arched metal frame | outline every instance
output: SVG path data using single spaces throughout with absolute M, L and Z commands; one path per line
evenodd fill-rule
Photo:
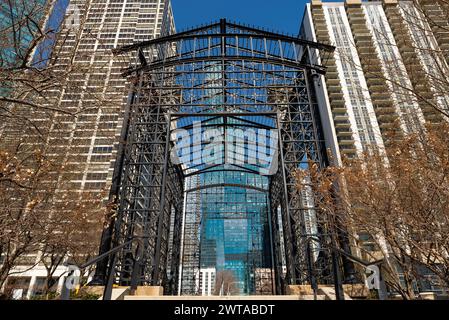
M 186 227 L 183 212 L 184 179 L 207 172 L 231 171 L 258 173 L 258 166 L 227 165 L 225 157 L 222 163 L 214 165 L 200 164 L 195 167 L 172 163 L 171 153 L 176 144 L 173 132 L 181 127 L 190 131 L 194 121 L 224 131 L 231 127 L 246 126 L 276 130 L 279 136 L 278 147 L 278 169 L 269 180 L 270 220 L 276 293 L 281 293 L 285 284 L 311 283 L 310 255 L 307 249 L 308 237 L 304 221 L 304 201 L 295 189 L 294 170 L 311 160 L 324 167 L 327 163 L 320 120 L 311 83 L 312 74 L 325 74 L 326 68 L 314 61 L 323 61 L 332 54 L 334 47 L 228 22 L 223 19 L 217 23 L 117 49 L 116 54 L 136 53 L 131 65 L 124 73 L 132 85 L 128 111 L 123 132 L 125 143 L 115 171 L 117 215 L 111 226 L 112 237 L 102 242 L 113 241 L 108 247 L 120 245 L 137 236 L 144 236 L 144 257 L 138 264 L 139 282 L 144 285 L 163 285 L 169 295 L 179 292 L 180 265 L 183 253 L 181 236 L 196 237 L 185 230 L 194 230 L 195 226 Z M 108 272 L 113 275 L 114 281 L 123 285 L 130 282 L 136 248 L 130 244 L 108 261 Z M 279 205 L 282 209 L 282 222 L 276 217 Z M 283 272 L 282 258 L 287 262 L 287 274 Z M 280 229 L 284 240 L 281 244 Z M 315 58 L 319 54 L 321 60 Z

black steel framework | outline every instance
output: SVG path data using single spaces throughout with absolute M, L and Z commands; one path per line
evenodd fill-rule
M 168 36 L 117 49 L 116 54 L 136 54 L 130 68 L 123 72 L 131 83 L 130 98 L 122 137 L 124 141 L 117 163 L 111 197 L 116 203 L 116 213 L 102 239 L 101 251 L 105 252 L 136 237 L 142 237 L 143 257 L 134 263 L 139 248 L 132 242 L 110 258 L 108 262 L 97 266 L 97 278 L 104 282 L 109 274 L 116 283 L 127 285 L 133 272 L 137 272 L 140 285 L 163 285 L 167 294 L 176 294 L 179 290 L 180 266 L 193 269 L 199 260 L 195 258 L 199 253 L 198 228 L 201 218 L 197 213 L 186 218 L 185 213 L 184 193 L 199 190 L 197 186 L 189 190 L 184 190 L 185 179 L 207 172 L 222 171 L 238 171 L 256 175 L 262 169 L 257 165 L 238 165 L 229 163 L 225 153 L 221 163 L 212 165 L 205 163 L 193 165 L 173 163 L 171 153 L 177 142 L 173 132 L 180 128 L 192 131 L 192 118 L 206 128 L 215 128 L 222 131 L 241 126 L 277 130 L 279 135 L 277 159 L 278 168 L 269 178 L 269 188 L 259 191 L 268 193 L 271 207 L 269 216 L 273 259 L 272 265 L 276 293 L 283 293 L 286 284 L 302 284 L 320 282 L 333 283 L 331 258 L 332 244 L 327 236 L 327 222 L 317 219 L 319 234 L 310 234 L 305 223 L 305 216 L 312 210 L 304 204 L 306 195 L 298 193 L 295 187 L 294 170 L 313 161 L 322 167 L 327 165 L 326 152 L 311 78 L 325 73 L 324 61 L 333 53 L 334 47 L 229 22 L 223 19 L 216 23 Z M 311 242 L 320 242 L 318 258 L 313 258 Z M 334 275 L 339 273 L 338 263 L 334 264 Z M 277 209 L 281 207 L 282 219 L 278 219 Z M 199 188 L 215 188 L 215 184 Z M 282 244 L 280 230 L 284 233 Z M 245 189 L 252 186 L 240 185 Z

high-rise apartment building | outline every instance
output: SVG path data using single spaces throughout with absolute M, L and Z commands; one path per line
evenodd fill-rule
M 327 72 L 321 81 L 321 86 L 317 93 L 324 102 L 330 106 L 340 153 L 344 157 L 355 157 L 372 147 L 382 150 L 394 139 L 400 139 L 404 135 L 416 133 L 425 135 L 426 126 L 440 123 L 448 119 L 441 114 L 449 112 L 449 97 L 447 84 L 449 79 L 448 52 L 448 33 L 443 31 L 447 25 L 448 5 L 441 1 L 424 1 L 394 0 L 372 1 L 351 0 L 331 2 L 313 0 L 307 5 L 300 32 L 303 38 L 333 45 L 337 48 L 331 58 L 326 61 Z M 377 249 L 370 247 L 370 239 L 366 239 L 365 235 L 359 233 L 359 238 L 372 255 Z M 420 286 L 436 292 L 442 289 L 426 280 Z M 432 277 L 423 272 L 423 279 Z M 390 162 L 395 157 L 389 157 Z
M 111 183 L 117 148 L 120 141 L 120 134 L 123 123 L 123 112 L 128 100 L 128 92 L 126 81 L 122 75 L 123 70 L 128 68 L 130 56 L 113 56 L 111 51 L 115 48 L 125 45 L 154 38 L 160 35 L 162 31 L 167 32 L 174 29 L 173 18 L 169 1 L 159 0 L 138 1 L 134 0 L 113 0 L 109 1 L 72 1 L 68 9 L 68 15 L 80 14 L 80 30 L 76 30 L 77 26 L 68 24 L 78 34 L 79 40 L 74 36 L 70 36 L 62 46 L 61 51 L 69 51 L 75 46 L 75 61 L 87 66 L 87 72 L 79 73 L 75 72 L 72 78 L 68 82 L 68 89 L 60 94 L 60 107 L 65 110 L 80 110 L 82 115 L 75 120 L 67 122 L 71 136 L 68 143 L 74 143 L 78 149 L 76 161 L 82 164 L 80 170 L 72 181 L 78 189 L 97 190 L 108 189 Z M 76 89 L 82 87 L 82 91 Z
M 20 141 L 26 144 L 44 144 L 48 154 L 57 156 L 68 165 L 69 172 L 63 173 L 68 176 L 64 185 L 60 184 L 56 189 L 53 210 L 58 210 L 58 205 L 67 200 L 57 198 L 66 193 L 61 190 L 68 190 L 75 193 L 87 193 L 96 197 L 103 194 L 104 201 L 108 198 L 107 193 L 111 188 L 114 170 L 124 119 L 124 113 L 128 100 L 128 91 L 127 82 L 121 73 L 130 65 L 131 55 L 113 55 L 113 49 L 126 45 L 152 39 L 164 34 L 171 34 L 175 29 L 170 0 L 72 0 L 67 8 L 64 22 L 56 41 L 54 51 L 57 70 L 64 75 L 64 85 L 46 91 L 46 102 L 54 110 L 59 110 L 63 112 L 33 112 L 33 121 L 42 134 L 39 138 L 28 132 L 20 132 L 18 128 L 6 126 L 2 133 L 3 143 L 13 144 Z M 38 265 L 30 270 L 28 266 L 19 266 L 16 271 L 27 270 L 19 275 L 25 281 L 23 287 L 30 287 L 22 294 L 29 297 L 32 293 L 35 284 L 41 282 L 46 273 L 44 266 Z M 57 277 L 67 270 L 62 265 L 53 275 Z M 101 225 L 103 217 L 99 216 L 96 223 Z M 38 255 L 31 257 L 31 263 L 40 257 Z M 62 277 L 58 286 L 62 285 Z
M 301 36 L 313 40 L 337 46 L 333 57 L 326 62 L 328 68 L 320 95 L 329 102 L 333 118 L 340 151 L 343 156 L 352 157 L 364 151 L 370 146 L 376 146 L 382 150 L 393 133 L 409 133 L 422 131 L 425 123 L 436 123 L 444 119 L 436 109 L 448 110 L 449 96 L 441 83 L 446 80 L 449 70 L 447 62 L 447 41 L 440 27 L 436 27 L 434 21 L 440 21 L 443 13 L 448 11 L 437 2 L 432 9 L 428 1 L 399 1 L 395 0 L 373 1 L 349 0 L 342 2 L 322 2 L 318 0 L 313 0 L 307 5 L 301 29 Z M 423 3 L 421 7 L 415 3 Z

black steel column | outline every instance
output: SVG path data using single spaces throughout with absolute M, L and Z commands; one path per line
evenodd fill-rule
M 170 136 L 171 128 L 171 112 L 166 116 L 168 116 L 166 132 L 166 141 L 164 153 L 163 173 L 161 186 L 159 214 L 158 221 L 157 234 L 157 238 L 155 250 L 154 267 L 153 271 L 152 284 L 154 286 L 160 285 L 160 272 L 159 272 L 161 252 L 162 230 L 165 212 L 165 203 L 166 189 L 167 175 L 169 160 Z
M 111 216 L 107 226 L 103 229 L 100 242 L 99 256 L 111 250 L 114 229 L 116 218 L 112 215 L 117 209 L 118 201 L 119 197 L 121 180 L 123 171 L 125 154 L 125 147 L 128 137 L 130 122 L 130 106 L 135 102 L 136 94 L 133 87 L 131 89 L 131 98 L 128 100 L 124 114 L 123 124 L 117 153 L 118 157 L 115 164 L 112 181 L 111 189 L 109 195 L 109 205 L 108 212 Z M 99 261 L 96 265 L 95 272 L 93 279 L 88 285 L 104 285 L 107 283 L 108 259 L 104 259 Z
M 284 154 L 284 145 L 282 136 L 282 132 L 281 128 L 282 124 L 280 111 L 278 111 L 277 116 L 278 138 L 279 142 L 280 160 L 280 170 L 282 170 L 283 191 L 284 195 L 282 198 L 284 205 L 283 209 L 281 204 L 281 210 L 286 212 L 280 213 L 285 217 L 287 225 L 287 230 L 284 229 L 284 248 L 289 248 L 286 253 L 286 258 L 288 266 L 287 269 L 287 281 L 289 281 L 289 284 L 296 284 L 297 277 L 296 276 L 296 260 L 294 256 L 288 256 L 287 253 L 293 254 L 294 249 L 291 242 L 293 238 L 291 223 L 291 215 L 290 211 L 288 186 L 287 181 L 285 161 Z

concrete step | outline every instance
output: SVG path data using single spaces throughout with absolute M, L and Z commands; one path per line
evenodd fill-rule
M 299 300 L 315 300 L 315 299 L 314 295 L 302 295 Z M 326 296 L 324 295 L 317 295 L 316 300 L 321 300 L 319 301 L 328 300 Z
M 130 291 L 129 287 L 121 287 L 117 288 L 114 288 L 112 289 L 111 300 L 124 300 L 124 299 L 128 294 L 129 296 Z M 97 300 L 102 300 L 103 298 L 103 296 L 102 296 Z
M 331 287 L 324 287 L 324 286 L 319 288 L 318 292 L 326 296 L 326 300 L 336 300 L 336 298 L 335 289 Z M 348 295 L 345 292 L 344 295 L 345 300 L 352 300 L 352 298 Z

